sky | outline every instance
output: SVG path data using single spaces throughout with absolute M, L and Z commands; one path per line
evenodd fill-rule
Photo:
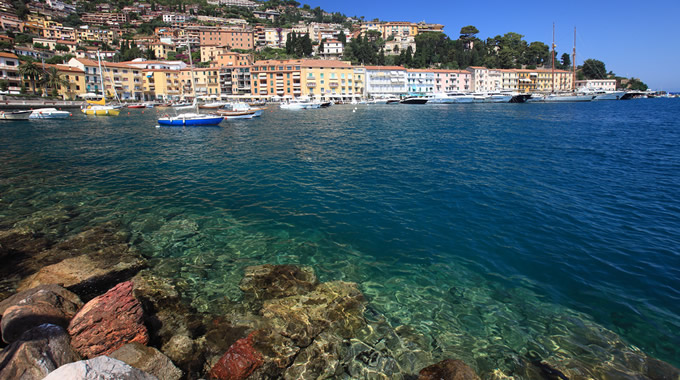
M 510 32 L 522 34 L 527 42 L 540 41 L 550 45 L 552 38 L 552 26 L 554 21 L 558 56 L 565 52 L 571 54 L 574 42 L 574 28 L 576 28 L 576 44 L 577 64 L 581 64 L 584 59 L 592 58 L 604 61 L 607 70 L 622 76 L 639 78 L 653 90 L 680 91 L 680 1 L 657 0 L 639 1 L 622 0 L 614 1 L 609 0 L 535 1 L 503 1 L 491 0 L 483 1 L 437 0 L 423 1 L 391 0 L 344 0 L 340 1 L 322 0 L 297 0 L 302 4 L 308 4 L 313 8 L 318 6 L 329 12 L 341 12 L 348 16 L 364 16 L 368 21 L 378 17 L 381 21 L 401 21 L 437 23 L 445 25 L 444 32 L 454 39 L 458 38 L 461 26 L 474 25 L 481 32 L 477 35 L 481 40 Z

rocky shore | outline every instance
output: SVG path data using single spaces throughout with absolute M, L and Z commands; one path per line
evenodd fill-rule
M 0 232 L 0 301 L 2 343 L 0 350 L 0 379 L 280 379 L 479 379 L 473 368 L 475 363 L 466 363 L 434 351 L 427 339 L 406 326 L 393 327 L 372 308 L 357 284 L 343 281 L 320 282 L 311 267 L 265 264 L 246 268 L 240 281 L 241 298 L 239 303 L 224 299 L 218 315 L 196 311 L 186 301 L 183 285 L 175 280 L 158 275 L 149 260 L 136 251 L 129 241 L 129 234 L 116 223 L 105 223 L 61 239 L 59 218 L 49 218 L 38 228 L 30 223 L 18 223 Z M 482 377 L 498 379 L 584 379 L 589 378 L 680 379 L 680 370 L 640 352 L 625 351 L 625 363 L 605 363 L 589 367 L 578 361 L 560 361 L 526 355 L 515 363 L 513 373 L 481 373 Z

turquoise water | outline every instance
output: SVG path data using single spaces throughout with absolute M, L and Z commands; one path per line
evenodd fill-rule
M 116 118 L 89 118 L 75 114 L 71 120 L 5 123 L 0 126 L 0 228 L 29 225 L 51 236 L 65 237 L 109 220 L 119 221 L 130 234 L 130 242 L 149 258 L 159 273 L 181 279 L 189 285 L 191 302 L 201 310 L 210 311 L 225 297 L 236 301 L 241 296 L 238 286 L 244 266 L 266 263 L 312 264 L 322 281 L 341 279 L 360 283 L 374 314 L 383 315 L 392 326 L 408 325 L 427 338 L 428 349 L 436 357 L 459 356 L 484 374 L 509 367 L 508 358 L 534 355 L 595 363 L 605 360 L 598 351 L 580 343 L 598 333 L 602 342 L 623 341 L 653 356 L 680 366 L 680 120 L 680 100 L 651 99 L 632 101 L 564 104 L 404 105 L 341 106 L 300 112 L 271 109 L 258 119 L 223 123 L 220 128 L 155 128 L 156 110 L 133 110 Z

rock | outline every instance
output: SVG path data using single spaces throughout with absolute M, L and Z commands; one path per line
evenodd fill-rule
M 284 372 L 294 361 L 301 348 L 295 345 L 292 340 L 282 335 L 278 332 L 270 328 L 257 330 L 252 333 L 253 347 L 263 356 L 263 365 L 256 370 L 250 378 L 259 379 L 282 378 Z
M 309 292 L 317 286 L 318 282 L 313 270 L 310 266 L 301 268 L 291 265 L 268 265 L 255 266 L 247 267 L 243 278 L 240 284 L 240 288 L 245 294 L 247 298 L 252 298 L 260 301 L 303 294 Z
M 420 371 L 419 374 L 418 380 L 480 380 L 479 376 L 475 372 L 475 371 L 461 360 L 446 359 L 438 363 L 425 368 Z
M 125 243 L 113 246 L 106 247 L 95 253 L 68 258 L 55 264 L 46 266 L 33 275 L 19 282 L 18 290 L 21 291 L 45 284 L 59 284 L 86 299 L 101 292 L 124 279 L 130 278 L 146 265 L 145 260 L 134 251 L 129 249 Z
M 77 295 L 57 285 L 44 285 L 14 295 L 0 303 L 0 311 L 2 315 L 1 328 L 3 340 L 8 343 L 15 340 L 26 331 L 45 323 L 53 324 L 66 328 L 70 320 L 83 304 Z
M 153 347 L 148 347 L 138 343 L 131 343 L 123 346 L 109 355 L 109 357 L 123 361 L 133 367 L 141 370 L 164 380 L 179 380 L 182 376 L 182 371 L 175 366 L 169 358 Z
M 210 372 L 210 378 L 222 380 L 240 380 L 245 379 L 249 376 L 259 367 L 263 364 L 263 360 L 262 356 L 253 346 L 253 332 L 246 338 L 240 339 L 232 345 L 222 357 L 213 367 Z
M 308 346 L 301 350 L 299 354 L 295 357 L 295 361 L 285 372 L 283 377 L 287 380 L 308 379 L 314 379 L 337 378 L 342 368 L 340 360 L 343 355 L 342 339 L 335 335 L 326 333 L 322 333 Z
M 127 281 L 117 285 L 106 293 L 91 300 L 76 314 L 69 324 L 68 331 L 72 338 L 71 345 L 84 357 L 90 358 L 100 355 L 106 355 L 128 343 L 136 342 L 147 345 L 149 338 L 147 330 L 143 323 L 143 311 L 140 303 L 132 294 L 133 282 Z
M 54 370 L 63 365 L 80 359 L 77 353 L 73 351 L 69 344 L 69 337 L 65 330 L 57 325 L 43 324 L 26 332 L 17 340 L 3 350 L 0 354 L 0 379 L 41 379 Z
M 101 356 L 88 360 L 84 360 L 62 366 L 49 374 L 44 380 L 62 380 L 66 379 L 73 380 L 158 380 L 158 378 L 133 367 L 119 360 L 111 358 L 107 356 Z
M 183 363 L 181 362 L 192 361 L 194 354 L 201 351 L 195 348 L 195 344 L 193 339 L 186 335 L 175 335 L 160 349 L 174 362 Z
M 264 317 L 271 320 L 273 326 L 285 336 L 290 337 L 299 347 L 307 347 L 313 339 L 323 331 L 328 331 L 339 335 L 344 338 L 352 338 L 356 332 L 366 324 L 363 315 L 365 308 L 365 299 L 354 283 L 336 281 L 320 284 L 310 293 L 265 301 L 261 312 Z

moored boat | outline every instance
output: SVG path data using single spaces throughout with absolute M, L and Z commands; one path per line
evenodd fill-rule
M 410 97 L 408 98 L 402 99 L 400 103 L 403 104 L 426 104 L 428 101 L 428 99 L 424 97 Z
M 146 104 L 131 104 L 126 107 L 128 108 L 134 108 L 132 109 L 139 108 L 146 108 Z
M 10 111 L 8 112 L 4 111 L 0 111 L 0 120 L 10 120 L 14 121 L 21 120 L 28 120 L 33 111 L 29 110 L 24 110 L 26 111 Z
M 224 120 L 224 116 L 214 115 L 206 115 L 195 113 L 184 113 L 176 116 L 166 116 L 158 119 L 159 125 L 164 126 L 217 126 Z
M 213 102 L 211 103 L 207 103 L 198 105 L 198 108 L 203 109 L 217 109 L 221 108 L 227 104 L 223 102 Z
M 72 115 L 69 111 L 58 110 L 55 108 L 42 108 L 40 109 L 33 110 L 29 116 L 29 119 L 60 119 L 67 118 Z
M 218 110 L 216 112 L 219 116 L 223 116 L 226 120 L 245 119 L 250 119 L 256 116 L 256 111 L 253 110 L 243 111 Z
M 87 104 L 81 107 L 81 111 L 85 114 L 91 116 L 119 116 L 121 106 L 114 106 L 106 104 L 106 96 L 103 85 L 101 88 L 102 94 L 101 99 L 97 100 L 86 100 Z M 104 83 L 103 72 L 101 65 L 101 58 L 99 52 L 97 52 L 98 63 L 101 83 Z

